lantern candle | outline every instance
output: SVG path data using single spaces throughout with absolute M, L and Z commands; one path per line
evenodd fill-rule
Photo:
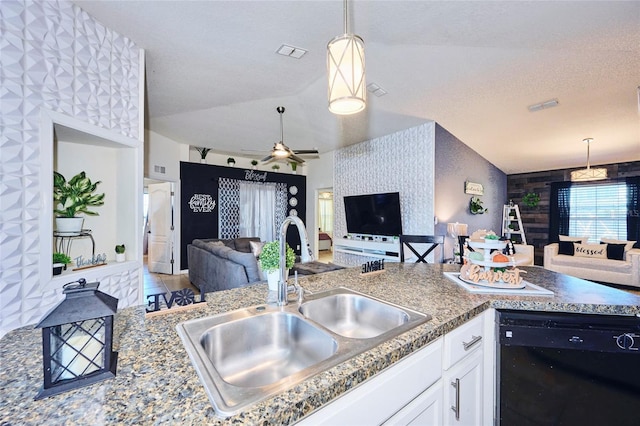
M 60 379 L 68 379 L 87 374 L 102 368 L 102 358 L 103 344 L 101 343 L 102 337 L 99 335 L 93 337 L 85 335 L 72 336 L 61 349 L 60 353 L 61 361 L 61 365 L 67 366 L 65 371 L 60 375 Z

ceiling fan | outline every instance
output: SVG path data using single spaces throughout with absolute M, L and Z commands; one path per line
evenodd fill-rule
M 320 153 L 316 149 L 310 150 L 293 150 L 284 144 L 283 129 L 283 114 L 286 109 L 282 106 L 276 107 L 276 109 L 280 116 L 281 139 L 280 142 L 275 143 L 269 155 L 262 159 L 263 162 L 268 162 L 274 160 L 282 160 L 286 159 L 300 164 L 306 162 L 298 155 L 316 154 Z

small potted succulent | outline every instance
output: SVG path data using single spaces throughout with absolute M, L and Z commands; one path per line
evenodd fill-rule
M 272 170 L 277 171 L 280 169 L 280 166 L 276 164 L 272 166 Z
M 208 153 L 211 149 L 209 148 L 200 147 L 196 147 L 196 149 L 199 153 L 201 158 L 200 157 L 200 162 L 204 164 L 206 164 L 206 157 Z
M 297 174 L 297 167 L 298 163 L 291 161 L 293 162 L 289 162 L 290 168 L 291 166 L 292 174 Z
M 235 163 L 235 159 L 233 157 L 229 157 L 227 160 L 227 165 L 230 167 L 234 167 L 236 162 Z
M 53 174 L 53 192 L 54 212 L 56 215 L 56 228 L 59 233 L 74 234 L 80 234 L 84 218 L 77 215 L 82 214 L 96 217 L 98 213 L 89 209 L 89 207 L 95 207 L 104 205 L 104 200 L 105 194 L 95 194 L 96 189 L 100 181 L 92 183 L 84 171 L 76 175 L 67 181 L 63 175 L 54 171 Z
M 273 241 L 265 244 L 259 256 L 259 265 L 261 270 L 265 272 L 268 282 L 270 291 L 277 291 L 280 264 L 279 241 Z M 285 265 L 286 269 L 286 274 L 288 277 L 289 269 L 292 268 L 295 262 L 295 254 L 292 248 L 286 243 L 286 261 Z
M 55 252 L 53 255 L 53 275 L 60 275 L 63 269 L 67 270 L 66 269 L 67 265 L 71 263 L 71 258 L 67 255 L 63 253 L 59 252 Z
M 258 161 L 254 159 L 254 160 L 251 161 L 253 171 L 257 169 Z
M 115 246 L 116 258 L 116 262 L 124 262 L 126 259 L 125 250 L 125 246 L 124 244 L 120 244 Z

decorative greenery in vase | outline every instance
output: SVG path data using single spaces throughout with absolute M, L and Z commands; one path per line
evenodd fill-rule
M 469 206 L 470 212 L 473 214 L 482 214 L 486 212 L 488 212 L 488 208 L 484 208 L 482 205 L 482 200 L 481 200 L 477 197 L 471 197 L 470 203 Z
M 293 173 L 295 174 L 296 172 L 298 163 L 294 162 L 289 162 L 289 164 L 291 168 Z
M 258 164 L 258 161 L 254 159 L 254 160 L 251 161 L 251 163 L 253 167 L 253 169 L 256 169 Z
M 259 265 L 262 270 L 266 272 L 271 272 L 279 269 L 280 265 L 279 241 L 273 241 L 267 243 L 264 245 L 259 257 Z M 295 262 L 295 254 L 292 248 L 286 243 L 286 263 L 285 265 L 286 269 L 292 268 Z
M 54 254 L 53 252 L 53 259 L 52 259 L 54 264 L 58 263 L 61 264 L 66 265 L 71 263 L 71 258 L 67 255 L 64 253 L 59 252 L 55 252 Z
M 229 157 L 227 160 L 227 164 L 230 166 L 234 166 L 235 164 L 235 159 L 233 157 Z
M 540 200 L 540 196 L 537 194 L 532 192 L 528 192 L 522 199 L 522 201 L 526 206 L 531 207 L 536 207 L 538 204 Z
M 104 200 L 105 194 L 94 194 L 98 185 L 102 181 L 92 182 L 83 171 L 67 181 L 63 175 L 54 171 L 53 186 L 54 213 L 60 217 L 73 218 L 82 213 L 86 215 L 93 216 L 99 215 L 98 213 L 89 209 L 89 207 L 95 207 L 104 205 Z
M 124 254 L 125 252 L 125 246 L 124 244 L 120 244 L 115 246 L 115 250 L 116 254 Z
M 276 171 L 280 169 L 280 166 L 276 164 L 272 166 L 272 168 L 275 172 Z
M 196 147 L 196 149 L 199 153 L 201 157 L 202 160 L 205 160 L 208 153 L 208 152 L 212 150 L 209 148 L 200 147 Z

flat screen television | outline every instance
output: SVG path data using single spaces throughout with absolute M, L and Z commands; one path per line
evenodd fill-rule
M 373 194 L 350 196 L 344 196 L 347 229 L 348 233 L 357 234 L 392 236 L 397 236 L 402 234 L 402 225 L 399 194 L 398 192 L 388 193 Z

